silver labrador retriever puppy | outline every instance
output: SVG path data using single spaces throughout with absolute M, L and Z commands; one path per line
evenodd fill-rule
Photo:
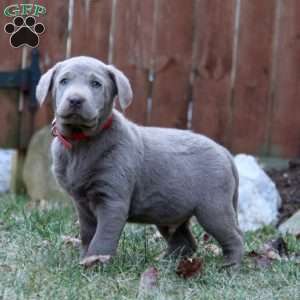
M 167 254 L 191 255 L 196 249 L 196 244 L 189 228 L 189 219 L 194 216 L 207 232 L 217 240 L 222 247 L 226 266 L 239 265 L 243 255 L 243 238 L 237 222 L 238 188 L 238 175 L 231 156 L 227 150 L 207 137 L 187 131 L 180 130 L 138 126 L 127 119 L 113 108 L 117 99 L 123 111 L 132 102 L 132 92 L 129 81 L 121 71 L 96 59 L 88 57 L 75 57 L 57 64 L 43 75 L 37 87 L 37 99 L 42 104 L 51 89 L 54 103 L 55 115 L 54 133 L 56 137 L 52 144 L 53 166 L 54 173 L 59 183 L 73 198 L 79 217 L 82 245 L 81 264 L 88 266 L 98 261 L 103 262 L 115 254 L 120 236 L 126 222 L 133 222 L 155 224 L 168 244 Z

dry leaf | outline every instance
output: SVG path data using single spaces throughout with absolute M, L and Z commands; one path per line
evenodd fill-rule
M 266 257 L 267 257 L 272 260 L 281 260 L 281 257 L 276 251 L 270 250 L 266 252 Z
M 111 258 L 111 255 L 93 255 L 88 257 L 87 257 L 80 261 L 80 265 L 84 266 L 85 267 L 90 267 L 98 263 L 100 263 L 104 264 L 108 262 Z
M 262 253 L 266 253 L 270 251 L 274 251 L 278 253 L 280 257 L 284 256 L 288 256 L 288 250 L 287 245 L 283 238 L 281 237 L 279 237 L 279 238 L 268 241 L 261 247 L 260 252 Z
M 13 270 L 14 269 L 10 266 L 6 264 L 1 264 L 0 267 L 0 272 L 3 273 L 8 272 L 12 272 Z
M 256 257 L 260 255 L 255 251 L 253 249 L 252 251 L 247 253 L 247 256 L 250 257 Z
M 202 271 L 203 267 L 203 261 L 199 258 L 183 258 L 179 263 L 177 267 L 176 273 L 177 275 L 186 279 L 197 275 Z
M 274 260 L 281 260 L 282 258 L 286 258 L 288 255 L 288 250 L 286 242 L 281 237 L 274 240 L 267 241 L 257 252 L 255 251 L 254 250 L 248 253 L 248 256 L 254 259 L 254 264 L 259 267 L 265 268 L 270 266 Z
M 221 255 L 222 251 L 221 251 L 220 247 L 219 247 L 216 245 L 211 243 L 209 244 L 204 245 L 204 249 L 216 256 L 217 256 Z
M 202 237 L 203 242 L 208 242 L 210 239 L 210 235 L 206 233 L 204 233 Z
M 272 259 L 269 258 L 265 256 L 261 255 L 258 255 L 260 256 L 254 258 L 254 262 L 256 266 L 261 268 L 265 268 L 269 267 L 272 263 Z
M 142 294 L 148 293 L 154 290 L 158 287 L 158 281 L 159 271 L 154 267 L 149 267 L 147 270 L 142 273 L 139 285 L 139 295 L 144 295 Z
M 79 247 L 81 245 L 81 241 L 80 239 L 69 236 L 62 236 L 63 241 L 66 245 L 70 245 L 75 247 Z
M 247 253 L 247 256 L 252 258 L 255 265 L 255 266 L 263 268 L 269 267 L 271 265 L 272 261 L 273 260 L 264 255 L 260 254 L 253 250 L 251 252 Z
M 157 241 L 162 239 L 163 238 L 159 231 L 157 231 L 153 234 L 152 238 L 153 236 L 154 241 Z
M 40 244 L 41 247 L 46 247 L 50 246 L 50 241 L 48 240 L 43 240 Z

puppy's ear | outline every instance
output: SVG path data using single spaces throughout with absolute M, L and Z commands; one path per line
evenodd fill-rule
M 58 64 L 56 64 L 44 74 L 42 76 L 40 79 L 36 89 L 36 97 L 40 105 L 42 105 L 46 98 L 48 94 L 52 84 L 52 80 L 57 68 Z
M 111 65 L 108 65 L 107 67 L 110 75 L 114 82 L 117 89 L 117 92 L 118 100 L 123 111 L 130 105 L 132 101 L 133 95 L 130 83 L 127 77 L 119 70 L 115 67 Z

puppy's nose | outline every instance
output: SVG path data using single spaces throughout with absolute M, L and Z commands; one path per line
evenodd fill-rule
M 82 104 L 84 101 L 84 99 L 80 97 L 71 97 L 67 100 L 69 101 L 70 108 L 75 108 L 77 109 L 81 108 Z

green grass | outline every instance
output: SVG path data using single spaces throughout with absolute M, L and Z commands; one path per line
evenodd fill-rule
M 179 278 L 175 273 L 176 263 L 170 260 L 155 260 L 165 247 L 164 241 L 153 239 L 153 230 L 151 226 L 146 227 L 133 225 L 127 225 L 119 245 L 118 255 L 110 265 L 86 270 L 78 265 L 79 258 L 77 249 L 65 244 L 62 239 L 63 235 L 77 236 L 78 232 L 75 214 L 71 204 L 45 206 L 41 209 L 32 205 L 23 197 L 7 195 L 0 198 L 0 299 L 100 299 L 136 299 L 141 273 L 150 266 L 156 266 L 159 270 L 159 287 L 152 295 L 148 295 L 146 299 L 300 299 L 300 266 L 294 262 L 288 261 L 275 262 L 267 269 L 256 269 L 249 259 L 245 259 L 240 273 L 230 275 L 224 271 L 220 271 L 221 257 L 215 257 L 201 247 L 201 236 L 202 232 L 199 226 L 194 226 L 193 230 L 199 242 L 199 249 L 197 255 L 204 259 L 204 271 L 200 276 L 187 280 Z M 258 248 L 264 241 L 278 236 L 274 228 L 269 227 L 246 235 L 246 251 Z M 289 235 L 287 239 L 289 252 L 300 252 L 299 241 Z

